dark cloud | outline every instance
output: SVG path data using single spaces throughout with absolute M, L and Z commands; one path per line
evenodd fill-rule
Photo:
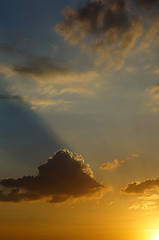
M 71 44 L 80 44 L 82 40 L 88 40 L 89 44 L 88 51 L 91 50 L 96 51 L 97 55 L 97 59 L 95 59 L 94 64 L 98 66 L 105 63 L 108 70 L 111 69 L 120 70 L 126 60 L 124 59 L 130 56 L 129 52 L 135 47 L 137 41 L 141 36 L 143 32 L 143 20 L 141 15 L 137 13 L 133 6 L 130 1 L 124 0 L 89 0 L 85 6 L 80 7 L 75 10 L 71 9 L 70 7 L 66 7 L 63 12 L 64 18 L 61 22 L 54 26 L 54 31 L 58 34 L 62 36 Z
M 86 6 L 78 8 L 76 11 L 74 11 L 68 7 L 65 8 L 64 13 L 64 20 L 60 23 L 55 26 L 54 30 L 61 35 L 72 44 L 76 43 L 83 39 L 87 33 L 95 35 L 99 35 L 108 33 L 108 32 L 112 31 L 116 34 L 120 35 L 125 32 L 131 27 L 132 23 L 132 17 L 130 14 L 128 4 L 125 0 L 111 0 L 109 1 L 105 0 L 93 1 L 89 0 Z
M 38 174 L 35 176 L 25 176 L 21 178 L 15 179 L 12 178 L 0 180 L 0 184 L 6 189 L 0 192 L 0 201 L 7 202 L 16 202 L 37 200 L 46 199 L 53 203 L 59 203 L 64 202 L 70 200 L 70 201 L 79 199 L 85 197 L 94 197 L 98 194 L 103 190 L 109 188 L 101 183 L 97 182 L 93 175 L 92 171 L 89 167 L 84 161 L 80 155 L 74 154 L 66 149 L 57 151 L 54 156 L 49 158 L 47 162 L 38 167 Z
M 130 183 L 123 189 L 121 189 L 121 192 L 131 194 L 138 194 L 143 193 L 150 190 L 155 190 L 153 189 L 159 188 L 159 179 L 149 179 L 151 180 L 147 180 L 143 182 L 134 182 Z
M 147 9 L 152 9 L 150 8 L 154 7 L 158 5 L 159 7 L 159 0 L 135 0 L 135 2 L 136 6 Z
M 22 96 L 14 95 L 10 95 L 0 94 L 0 100 L 16 100 L 22 102 L 24 102 L 26 98 Z
M 102 33 L 107 31 L 110 29 L 117 29 L 121 31 L 125 31 L 131 24 L 131 21 L 128 14 L 128 8 L 126 2 L 123 0 L 113 0 L 109 1 L 89 1 L 85 7 L 80 7 L 76 13 L 76 20 L 83 24 L 87 30 L 93 33 Z
M 24 65 L 20 65 L 16 64 L 12 66 L 13 73 L 14 72 L 18 74 L 34 77 L 40 77 L 55 76 L 61 74 L 67 74 L 68 72 L 68 70 L 57 66 L 54 62 L 52 58 L 46 57 L 30 57 L 26 62 Z

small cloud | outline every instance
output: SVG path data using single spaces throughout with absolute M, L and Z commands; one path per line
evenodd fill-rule
M 139 194 L 144 193 L 148 191 L 158 189 L 159 187 L 159 180 L 157 179 L 149 179 L 151 180 L 147 180 L 143 182 L 135 182 L 129 183 L 126 187 L 121 189 L 121 193 L 134 194 Z
M 54 156 L 49 158 L 47 162 L 43 164 L 38 167 L 38 174 L 35 176 L 26 176 L 16 179 L 10 178 L 1 180 L 0 185 L 6 190 L 0 191 L 0 202 L 17 202 L 39 200 L 46 200 L 52 203 L 59 203 L 70 202 L 85 198 L 86 199 L 92 198 L 97 198 L 101 197 L 101 192 L 110 190 L 109 186 L 105 185 L 101 183 L 96 180 L 91 169 L 88 164 L 86 164 L 81 156 L 73 153 L 66 149 L 57 151 Z
M 120 165 L 119 161 L 116 159 L 112 162 L 108 162 L 104 163 L 100 166 L 100 169 L 105 170 L 109 170 L 114 169 L 119 167 Z
M 28 99 L 28 101 L 31 105 L 36 106 L 42 106 L 42 107 L 54 105 L 55 106 L 65 104 L 71 104 L 72 102 L 70 101 L 60 100 L 44 99 L 40 99 L 36 98 L 38 99 Z
M 116 159 L 112 162 L 108 162 L 104 163 L 100 166 L 100 169 L 105 170 L 109 170 L 114 169 L 119 167 L 126 162 L 127 159 L 128 162 L 128 160 L 132 160 L 136 158 L 139 158 L 143 153 L 143 151 L 140 152 L 136 154 L 133 154 L 125 160 L 122 160 L 120 161 Z
M 144 201 L 140 202 L 137 202 L 133 204 L 133 205 L 129 207 L 129 209 L 138 210 L 140 210 L 138 209 L 146 211 L 151 210 L 157 208 L 156 203 L 157 202 L 149 201 L 146 202 Z
M 49 99 L 33 98 L 34 99 L 27 98 L 27 102 L 31 105 L 31 110 L 36 110 L 38 108 L 45 108 L 51 106 L 58 107 L 58 109 L 67 110 L 71 106 L 72 102 L 73 101 L 61 100 L 63 99 L 57 100 L 53 99 Z
M 144 152 L 142 151 L 139 152 L 131 155 L 133 159 L 134 158 L 138 158 L 143 155 Z

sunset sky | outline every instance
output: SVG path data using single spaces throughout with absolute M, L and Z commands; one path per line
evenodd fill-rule
M 20 0 L 1 0 L 0 18 L 0 149 L 0 240 L 79 240 L 159 240 L 159 99 L 159 0 Z

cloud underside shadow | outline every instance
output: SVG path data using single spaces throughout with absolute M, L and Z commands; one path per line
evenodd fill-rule
M 4 179 L 0 181 L 1 186 L 6 189 L 0 191 L 0 202 L 17 202 L 39 200 L 46 200 L 52 203 L 57 203 L 70 202 L 85 198 L 100 198 L 103 191 L 109 190 L 109 187 L 99 182 L 94 178 L 93 173 L 90 167 L 84 161 L 80 155 L 74 154 L 66 149 L 57 151 L 54 156 L 49 158 L 47 162 L 43 164 L 38 167 L 38 174 L 35 176 L 25 176 L 21 178 L 15 179 L 12 178 L 8 179 Z

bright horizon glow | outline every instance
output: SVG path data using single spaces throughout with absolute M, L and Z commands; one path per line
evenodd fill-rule
M 155 232 L 154 239 L 155 240 L 159 240 L 159 232 L 157 232 L 156 234 Z

